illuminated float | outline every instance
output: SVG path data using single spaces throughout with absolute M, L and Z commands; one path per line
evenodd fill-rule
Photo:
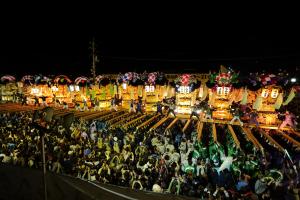
M 294 96 L 295 91 L 292 87 L 290 90 L 283 90 L 282 86 L 288 83 L 287 74 L 281 74 L 277 75 L 273 74 L 268 74 L 262 73 L 264 74 L 257 74 L 254 76 L 250 76 L 252 85 L 251 86 L 252 91 L 249 91 L 248 99 L 248 103 L 253 106 L 251 107 L 258 111 L 258 122 L 268 125 L 274 125 L 279 123 L 277 110 L 279 110 L 282 105 L 287 105 L 291 101 Z M 284 92 L 289 92 L 288 98 L 284 101 Z M 255 87 L 252 86 L 255 85 Z
M 230 112 L 230 107 L 233 102 L 237 102 L 241 100 L 242 89 L 240 88 L 234 88 L 233 86 L 237 81 L 238 73 L 236 73 L 232 70 L 228 70 L 223 66 L 220 67 L 220 72 L 218 73 L 211 73 L 208 81 L 206 85 L 209 87 L 208 92 L 208 105 L 214 110 L 211 116 L 215 119 L 224 119 L 228 120 L 232 118 L 232 116 Z
M 74 81 L 74 85 L 68 85 L 71 98 L 75 100 L 73 101 L 76 102 L 80 104 L 80 107 L 83 107 L 83 102 L 86 101 L 89 107 L 90 105 L 90 101 L 87 100 L 90 99 L 90 79 L 84 76 L 78 76 Z
M 33 84 L 30 84 L 29 87 L 30 87 L 31 95 L 33 95 L 39 97 L 39 101 L 41 103 L 42 103 L 42 99 L 40 97 L 45 97 L 46 103 L 48 104 L 52 102 L 53 98 L 53 93 L 51 87 L 51 80 L 49 77 L 41 75 L 36 75 L 32 78 L 34 78 L 34 80 Z
M 197 80 L 194 75 L 186 74 L 182 74 L 184 75 L 180 75 L 174 80 L 176 89 L 176 112 L 182 114 L 191 114 L 191 106 L 194 105 L 196 98 L 197 91 L 195 90 L 197 86 Z
M 58 99 L 61 103 L 63 102 L 67 102 L 65 103 L 73 105 L 71 93 L 69 91 L 69 86 L 72 82 L 70 78 L 68 76 L 64 75 L 59 75 L 54 78 L 52 86 L 51 85 L 52 94 L 55 94 L 57 100 Z
M 122 99 L 122 107 L 126 109 L 129 109 L 130 104 L 131 100 L 137 101 L 138 97 L 142 98 L 143 94 L 143 87 L 141 82 L 140 84 L 140 80 L 141 78 L 137 73 L 133 72 L 128 72 L 124 74 L 119 74 L 118 79 L 118 93 L 117 97 L 121 99 Z
M 153 72 L 148 74 L 148 78 L 144 86 L 144 91 L 143 95 L 145 102 L 146 106 L 145 107 L 146 111 L 150 112 L 152 111 L 156 111 L 156 105 L 158 101 L 162 101 L 164 97 L 167 97 L 168 95 L 167 91 L 168 87 L 167 84 L 167 80 L 164 74 L 159 72 Z
M 97 86 L 93 86 L 91 91 L 93 96 L 99 100 L 99 106 L 101 109 L 110 108 L 111 103 L 111 99 L 116 95 L 117 95 L 117 87 L 115 83 L 109 75 L 99 75 L 96 77 L 96 81 L 98 84 L 98 89 Z

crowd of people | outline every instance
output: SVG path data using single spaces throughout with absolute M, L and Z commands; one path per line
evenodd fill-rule
M 112 128 L 104 121 L 97 120 L 85 121 L 81 119 L 76 119 L 69 128 L 65 128 L 60 119 L 54 119 L 48 124 L 47 129 L 42 130 L 32 123 L 33 112 L 20 112 L 18 113 L 4 113 L 0 115 L 0 157 L 2 163 L 11 164 L 33 168 L 41 168 L 41 149 L 40 132 L 45 132 L 46 155 L 47 169 L 56 173 L 66 174 L 92 181 L 98 181 L 132 188 L 138 190 L 148 190 L 207 199 L 298 199 L 300 163 L 296 156 L 289 157 L 276 150 L 269 150 L 261 151 L 253 146 L 250 141 L 241 142 L 242 148 L 238 148 L 225 127 L 221 125 L 217 126 L 221 141 L 213 141 L 211 127 L 205 126 L 203 130 L 203 137 L 198 142 L 196 128 L 196 122 L 192 120 L 191 126 L 183 133 L 180 120 L 171 129 L 165 130 L 171 119 L 154 130 L 148 129 L 164 116 L 163 115 L 140 129 L 135 128 L 143 122 L 138 121 L 127 129 L 121 127 Z M 158 109 L 158 114 L 168 114 L 173 111 L 165 113 Z M 163 106 L 158 103 L 159 109 Z
M 211 128 L 204 128 L 204 136 L 199 142 L 196 136 L 196 125 L 194 121 L 187 132 L 182 131 L 181 122 L 177 123 L 173 128 L 166 131 L 166 123 L 154 130 L 148 130 L 155 121 L 138 130 L 136 128 L 140 120 L 129 129 L 119 128 L 112 128 L 104 121 L 95 120 L 89 121 L 78 120 L 73 123 L 70 128 L 65 129 L 60 119 L 53 120 L 49 125 L 47 130 L 39 128 L 32 123 L 33 113 L 29 112 L 5 113 L 0 115 L 0 138 L 2 146 L 0 148 L 0 158 L 3 163 L 19 165 L 24 167 L 41 168 L 41 152 L 40 131 L 46 132 L 46 143 L 47 169 L 56 173 L 62 173 L 89 180 L 129 187 L 140 190 L 152 190 L 156 192 L 163 192 L 210 199 L 298 199 L 300 161 L 296 155 L 291 156 L 269 148 L 263 151 L 256 149 L 247 139 L 241 144 L 244 148 L 238 148 L 228 132 L 221 126 L 217 126 L 222 134 L 221 141 L 215 142 L 212 137 Z M 254 124 L 259 131 L 258 115 L 256 111 L 248 107 L 243 110 L 239 105 L 231 109 L 233 117 L 230 124 L 237 120 L 242 127 L 241 113 L 247 115 L 250 124 Z M 199 120 L 204 119 L 212 119 L 212 108 L 197 100 L 191 111 L 190 120 L 194 117 Z M 170 98 L 156 104 L 157 110 L 156 114 L 176 116 L 174 99 Z M 286 111 L 282 122 L 279 126 L 280 130 L 288 125 L 294 129 L 296 125 L 295 114 Z M 129 113 L 143 114 L 143 102 L 139 99 L 130 101 L 129 108 Z M 89 110 L 85 100 L 82 107 L 75 101 L 75 109 L 81 111 Z M 111 112 L 117 112 L 118 99 L 113 98 L 111 102 Z M 35 106 L 40 106 L 38 98 L 35 98 Z M 54 97 L 55 106 L 62 106 Z M 97 100 L 92 105 L 97 110 Z M 25 104 L 25 96 L 20 103 Z M 48 106 L 43 98 L 43 106 Z M 69 109 L 64 104 L 63 109 Z

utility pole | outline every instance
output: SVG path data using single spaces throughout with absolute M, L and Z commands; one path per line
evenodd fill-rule
M 47 200 L 47 191 L 46 176 L 46 166 L 45 151 L 45 145 L 44 141 L 45 133 L 42 133 L 41 137 L 42 145 L 42 158 L 43 176 L 44 192 L 44 200 Z
M 92 54 L 92 69 L 91 69 L 93 80 L 94 85 L 96 81 L 96 64 L 98 61 L 96 54 L 95 38 L 93 37 L 91 44 Z

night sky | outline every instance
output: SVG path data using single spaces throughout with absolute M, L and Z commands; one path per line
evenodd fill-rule
M 141 72 L 158 70 L 170 73 L 197 72 L 205 72 L 218 69 L 220 64 L 224 64 L 242 72 L 268 70 L 283 68 L 291 70 L 300 65 L 300 35 L 296 25 L 286 25 L 285 21 L 259 20 L 251 21 L 235 20 L 219 18 L 212 20 L 207 15 L 206 18 L 194 16 L 193 20 L 180 16 L 152 17 L 144 18 L 136 15 L 130 17 L 118 16 L 114 18 L 112 14 L 104 17 L 98 16 L 92 22 L 88 19 L 74 18 L 50 18 L 39 21 L 34 17 L 30 19 L 19 18 L 2 24 L 1 30 L 0 61 L 1 74 L 9 74 L 20 76 L 27 74 L 57 74 L 90 75 L 91 60 L 89 47 L 89 43 L 94 35 L 96 40 L 98 57 L 100 61 L 97 65 L 97 74 L 133 71 Z

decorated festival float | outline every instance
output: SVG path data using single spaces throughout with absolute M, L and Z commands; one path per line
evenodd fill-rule
M 224 119 L 228 120 L 232 118 L 232 116 L 230 112 L 230 108 L 233 102 L 237 102 L 241 100 L 243 89 L 239 87 L 236 87 L 238 82 L 238 73 L 235 73 L 232 69 L 229 70 L 222 66 L 221 65 L 219 73 L 214 72 L 210 74 L 209 79 L 205 85 L 209 88 L 207 92 L 208 98 L 208 105 L 213 109 L 212 116 L 215 119 Z
M 138 74 L 134 72 L 126 72 L 128 73 L 118 75 L 118 88 L 117 86 L 118 94 L 118 98 L 122 99 L 122 107 L 128 110 L 130 105 L 131 99 L 136 105 L 137 101 L 143 101 L 143 109 L 148 112 L 156 111 L 156 105 L 158 102 L 163 100 L 163 98 L 167 98 L 171 97 L 175 90 L 168 84 L 168 81 L 164 73 L 158 72 L 153 72 L 149 73 L 145 72 L 141 74 Z
M 247 99 L 248 97 L 247 103 L 252 106 L 252 108 L 258 111 L 258 121 L 263 124 L 270 125 L 278 124 L 279 122 L 278 116 L 278 112 L 282 106 L 285 106 L 289 104 L 291 100 L 295 97 L 295 89 L 289 86 L 291 81 L 288 77 L 288 74 L 280 73 L 276 75 L 274 74 L 267 74 L 263 73 L 261 74 L 250 74 L 248 81 L 248 90 Z
M 182 114 L 191 114 L 191 106 L 193 106 L 196 100 L 197 95 L 198 91 L 198 82 L 195 76 L 194 75 L 186 74 L 182 74 L 184 75 L 179 75 L 174 81 L 175 86 L 176 90 L 176 112 Z
M 34 75 L 36 76 L 27 75 L 22 78 L 22 83 L 23 81 L 24 88 L 27 92 L 30 102 L 34 104 L 34 98 L 37 97 L 40 104 L 41 102 L 42 104 L 42 99 L 40 98 L 45 98 L 47 104 L 51 103 L 52 101 L 53 92 L 51 87 L 52 83 L 52 81 L 49 77 L 41 75 Z
M 74 81 L 74 84 L 69 85 L 68 87 L 70 94 L 71 98 L 73 99 L 73 103 L 79 103 L 80 107 L 83 107 L 83 103 L 85 100 L 90 107 L 90 101 L 87 100 L 90 99 L 90 79 L 84 76 L 79 76 L 81 77 L 77 77 Z
M 87 91 L 89 95 L 87 96 L 91 96 L 93 100 L 96 99 L 99 101 L 99 107 L 102 109 L 106 109 L 110 108 L 111 103 L 111 99 L 117 94 L 117 89 L 115 85 L 115 82 L 111 76 L 107 75 L 98 75 L 96 78 L 96 82 L 95 84 L 91 86 L 90 90 L 87 90 Z
M 122 99 L 122 108 L 129 109 L 131 100 L 132 100 L 136 103 L 135 101 L 139 98 L 138 97 L 142 98 L 143 94 L 142 89 L 143 85 L 142 87 L 143 82 L 141 80 L 142 78 L 143 77 L 138 74 L 134 72 L 128 72 L 124 74 L 119 74 L 117 80 L 118 84 L 116 88 L 113 88 L 118 90 L 117 94 L 117 98 Z
M 69 87 L 72 83 L 71 79 L 68 76 L 64 75 L 59 75 L 54 78 L 51 88 L 52 92 L 53 95 L 51 96 L 55 95 L 56 99 L 61 103 L 65 102 L 66 103 L 72 105 L 72 96 L 70 92 Z
M 161 94 L 159 90 L 159 86 L 155 84 L 157 79 L 158 73 L 154 72 L 148 74 L 148 78 L 146 82 L 145 82 L 143 95 L 146 107 L 146 111 L 156 111 L 156 107 L 155 106 L 160 99 Z
M 172 97 L 169 95 L 168 88 L 170 91 L 170 85 L 167 85 L 167 80 L 165 76 L 165 74 L 158 72 L 153 72 L 148 74 L 148 77 L 146 81 L 144 86 L 143 95 L 145 103 L 145 110 L 148 112 L 156 111 L 156 104 L 162 101 L 164 97 L 165 98 Z

